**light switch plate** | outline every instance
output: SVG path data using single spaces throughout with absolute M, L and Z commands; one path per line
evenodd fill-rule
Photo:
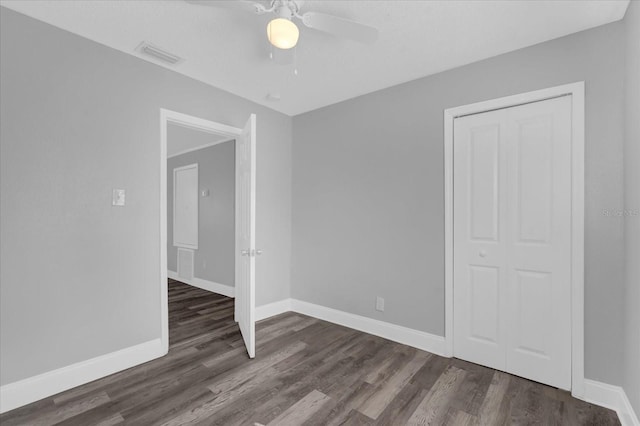
M 112 205 L 115 206 L 124 206 L 125 204 L 125 190 L 123 189 L 113 189 L 112 200 Z

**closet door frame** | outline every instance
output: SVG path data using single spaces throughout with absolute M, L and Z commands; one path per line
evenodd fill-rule
M 453 270 L 454 249 L 453 162 L 454 120 L 459 117 L 565 96 L 571 96 L 572 113 L 571 170 L 571 336 L 571 392 L 574 397 L 584 398 L 585 389 L 584 374 L 584 193 L 584 162 L 585 142 L 584 119 L 584 81 L 466 105 L 444 110 L 444 160 L 445 180 L 444 184 L 445 206 L 445 347 L 447 356 L 453 356 L 454 311 L 453 292 L 454 281 Z

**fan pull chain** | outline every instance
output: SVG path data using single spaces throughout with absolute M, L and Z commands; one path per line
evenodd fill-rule
M 268 44 L 270 45 L 270 49 L 269 56 L 270 60 L 273 60 L 274 59 L 273 50 L 273 46 L 272 44 Z
M 294 68 L 293 72 L 296 77 L 298 75 L 297 60 L 297 46 L 294 47 L 293 58 L 293 62 Z

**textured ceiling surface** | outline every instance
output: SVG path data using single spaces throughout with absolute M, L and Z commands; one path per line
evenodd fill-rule
M 628 0 L 580 1 L 548 0 L 392 1 L 302 1 L 301 11 L 319 11 L 354 20 L 377 27 L 380 32 L 378 42 L 368 45 L 342 39 L 300 26 L 300 39 L 297 47 L 286 59 L 270 60 L 270 46 L 266 38 L 266 27 L 271 15 L 258 16 L 221 5 L 208 7 L 188 3 L 182 0 L 81 0 L 77 1 L 1 0 L 1 5 L 132 55 L 141 56 L 134 49 L 144 40 L 184 58 L 183 62 L 168 68 L 289 115 L 295 115 L 418 78 L 621 19 L 628 5 Z

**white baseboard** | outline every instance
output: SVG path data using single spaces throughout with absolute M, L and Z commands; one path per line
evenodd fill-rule
M 228 297 L 234 298 L 235 294 L 235 288 L 231 286 L 210 281 L 195 277 L 191 280 L 187 280 L 183 278 L 178 276 L 178 273 L 174 271 L 168 270 L 168 278 L 176 280 L 196 287 Z
M 107 354 L 51 371 L 0 387 L 0 414 L 72 388 L 129 368 L 166 355 L 161 343 L 161 338 L 150 341 Z
M 287 312 L 291 311 L 292 299 L 286 299 L 256 307 L 255 312 L 255 320 L 259 321 Z
M 584 400 L 590 403 L 609 408 L 616 411 L 621 422 L 622 426 L 640 426 L 640 422 L 623 388 L 618 386 L 611 385 L 589 379 L 585 379 L 585 387 Z
M 291 299 L 291 310 L 303 314 L 364 332 L 439 355 L 446 356 L 446 347 L 444 337 L 405 327 L 338 310 L 294 299 Z
M 258 321 L 290 311 L 296 312 L 326 321 L 361 331 L 390 340 L 443 356 L 447 356 L 444 337 L 393 324 L 315 304 L 295 299 L 285 299 L 272 303 L 256 307 L 256 321 Z

